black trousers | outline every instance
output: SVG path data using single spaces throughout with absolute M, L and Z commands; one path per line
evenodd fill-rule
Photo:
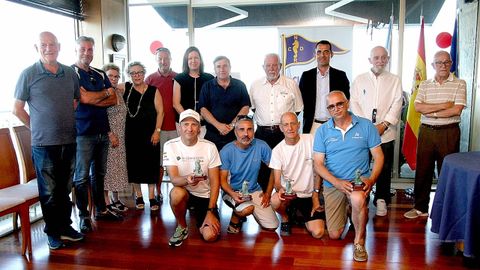
M 263 140 L 269 145 L 272 150 L 279 142 L 280 142 L 284 139 L 284 135 L 279 128 L 275 129 L 270 129 L 262 128 L 261 126 L 257 126 L 257 129 L 255 133 L 255 138 Z M 269 178 L 270 176 L 271 170 L 266 164 L 262 163 L 260 169 L 258 177 L 258 182 L 262 188 L 263 191 L 265 192 L 268 185 Z
M 428 212 L 428 207 L 430 199 L 430 194 L 435 165 L 437 161 L 437 171 L 440 173 L 444 157 L 448 155 L 459 151 L 460 137 L 460 129 L 458 124 L 453 124 L 442 127 L 433 127 L 422 124 L 420 127 L 417 149 L 417 164 L 416 168 L 414 190 L 415 206 L 414 208 L 422 212 Z
M 392 169 L 393 165 L 394 149 L 394 140 L 389 142 L 383 143 L 380 145 L 384 155 L 384 164 L 382 170 L 376 183 L 376 190 L 374 198 L 374 203 L 378 199 L 384 199 L 387 204 L 391 202 L 390 190 L 391 184 Z

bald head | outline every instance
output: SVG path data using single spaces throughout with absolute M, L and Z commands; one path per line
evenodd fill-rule
M 377 46 L 373 48 L 372 49 L 370 55 L 369 61 L 372 65 L 372 69 L 371 67 L 372 72 L 376 74 L 377 75 L 382 73 L 385 69 L 389 61 L 389 58 L 387 50 L 383 47 L 381 46 Z
M 57 63 L 58 54 L 60 50 L 60 45 L 56 37 L 53 33 L 45 31 L 40 33 L 37 43 L 36 42 L 35 47 L 40 56 L 41 63 L 53 65 Z
M 435 53 L 434 58 L 432 65 L 436 72 L 435 77 L 437 81 L 441 82 L 447 79 L 450 75 L 450 70 L 452 63 L 450 55 L 448 52 L 442 50 Z

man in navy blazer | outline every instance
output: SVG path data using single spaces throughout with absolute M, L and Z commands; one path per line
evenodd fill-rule
M 304 103 L 303 126 L 303 133 L 314 133 L 317 127 L 327 121 L 330 116 L 326 107 L 326 97 L 328 93 L 334 90 L 339 90 L 345 93 L 345 95 L 349 100 L 349 81 L 344 71 L 330 67 L 330 60 L 333 55 L 331 43 L 326 40 L 321 40 L 316 45 L 316 51 L 317 67 L 304 72 L 303 73 L 300 80 L 299 86 Z

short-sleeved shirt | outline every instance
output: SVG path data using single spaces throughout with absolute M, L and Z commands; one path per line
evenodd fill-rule
M 198 104 L 200 97 L 200 93 L 204 83 L 213 79 L 215 77 L 208 73 L 201 73 L 198 78 L 191 77 L 189 74 L 184 72 L 176 75 L 174 79 L 180 86 L 180 93 L 181 97 L 180 99 L 180 103 L 185 110 L 190 109 L 195 110 L 199 112 L 200 108 L 199 109 Z M 177 112 L 175 119 L 178 123 L 179 115 Z
M 179 175 L 188 175 L 193 173 L 195 169 L 195 164 L 197 160 L 200 161 L 200 165 L 203 172 L 207 177 L 207 180 L 201 181 L 196 186 L 187 185 L 185 188 L 192 194 L 198 197 L 206 198 L 210 198 L 210 184 L 208 174 L 208 169 L 220 166 L 221 162 L 216 146 L 212 143 L 204 139 L 199 138 L 197 143 L 192 146 L 187 146 L 182 142 L 180 137 L 173 139 L 166 142 L 163 149 L 163 166 L 177 166 Z
M 76 110 L 77 132 L 77 136 L 102 134 L 110 132 L 107 111 L 107 107 L 101 107 L 88 104 L 79 103 Z M 99 92 L 112 87 L 110 82 L 105 72 L 102 70 L 91 67 L 89 71 L 84 70 L 73 64 L 72 67 L 78 75 L 80 84 L 82 86 L 88 91 Z
M 154 73 L 153 73 L 146 77 L 145 82 L 149 85 L 155 86 L 158 90 L 162 96 L 164 116 L 162 125 L 161 129 L 167 131 L 176 130 L 175 121 L 175 110 L 173 107 L 173 80 L 177 74 L 171 70 L 166 76 L 162 75 L 158 70 Z
M 245 106 L 250 106 L 250 99 L 245 84 L 241 81 L 234 78 L 230 78 L 230 83 L 226 89 L 219 85 L 216 78 L 205 83 L 202 87 L 198 109 L 204 107 L 209 110 L 212 115 L 221 123 L 231 123 L 235 118 L 239 111 Z M 217 135 L 221 134 L 212 124 L 208 123 L 206 125 L 207 131 Z
M 254 118 L 256 123 L 261 126 L 268 126 L 279 125 L 281 115 L 286 112 L 301 112 L 303 109 L 303 100 L 298 85 L 293 79 L 281 75 L 273 85 L 264 77 L 254 82 L 251 86 L 249 94 L 252 106 L 255 111 Z
M 268 164 L 271 157 L 271 150 L 267 143 L 259 139 L 253 139 L 251 146 L 246 149 L 242 149 L 236 146 L 234 141 L 224 146 L 220 152 L 220 155 L 222 163 L 221 170 L 226 170 L 230 172 L 230 185 L 233 190 L 241 190 L 242 185 L 245 180 L 249 182 L 249 193 L 262 190 L 261 186 L 258 183 L 258 175 L 260 168 L 262 162 Z
M 466 106 L 466 81 L 456 78 L 451 72 L 446 81 L 441 84 L 434 79 L 430 79 L 422 82 L 419 86 L 418 92 L 414 103 L 432 103 L 430 104 L 442 103 L 452 101 L 456 105 L 461 105 Z M 422 114 L 421 117 L 421 123 L 431 125 L 445 125 L 460 122 L 460 116 L 455 116 L 444 118 L 429 117 Z
M 314 184 L 313 150 L 313 136 L 310 134 L 300 134 L 300 140 L 294 145 L 288 145 L 283 139 L 272 151 L 272 156 L 270 162 L 269 167 L 275 170 L 280 170 L 282 173 L 282 177 L 281 181 L 282 187 L 286 187 L 285 177 L 292 181 L 292 188 L 300 199 L 301 198 L 311 197 L 312 195 Z
M 315 134 L 313 151 L 325 154 L 325 165 L 329 172 L 333 174 L 336 178 L 351 181 L 355 178 L 355 171 L 360 170 L 362 176 L 370 176 L 369 167 L 370 162 L 369 153 L 370 149 L 377 147 L 381 144 L 381 140 L 377 130 L 370 120 L 356 116 L 351 113 L 352 121 L 351 125 L 344 133 L 340 128 L 335 127 L 333 119 L 328 120 L 328 122 L 319 127 Z M 324 187 L 333 187 L 331 183 L 325 180 Z
M 23 71 L 20 76 L 17 82 L 14 97 L 19 100 L 27 102 L 29 107 L 30 122 L 32 146 L 41 146 L 58 145 L 75 143 L 76 132 L 75 125 L 74 99 L 79 99 L 80 95 L 78 78 L 73 69 L 60 63 L 56 75 L 45 69 L 42 63 L 39 61 L 34 64 Z

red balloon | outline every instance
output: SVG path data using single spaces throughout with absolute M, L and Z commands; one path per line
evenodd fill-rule
M 437 45 L 441 48 L 446 48 L 450 46 L 452 41 L 452 37 L 450 33 L 446 32 L 442 32 L 437 35 L 436 40 Z
M 152 42 L 150 46 L 150 50 L 152 54 L 155 54 L 157 49 L 164 47 L 162 42 L 161 42 L 157 40 L 156 40 Z

